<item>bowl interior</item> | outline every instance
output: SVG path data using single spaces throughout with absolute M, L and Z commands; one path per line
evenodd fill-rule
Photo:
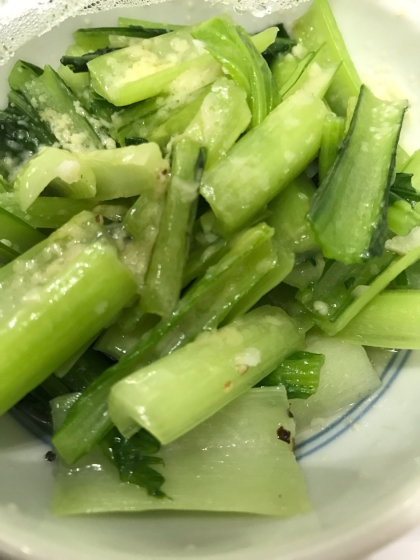
M 420 409 L 417 396 L 420 392 L 420 352 L 400 352 L 391 355 L 391 362 L 382 366 L 383 385 L 378 394 L 342 415 L 323 432 L 304 437 L 298 449 L 298 456 L 305 473 L 314 507 L 313 514 L 284 521 L 248 516 L 192 514 L 169 514 L 115 515 L 66 519 L 54 519 L 48 512 L 53 466 L 43 459 L 49 445 L 35 438 L 8 415 L 0 420 L 0 550 L 17 557 L 32 557 L 44 560 L 96 559 L 143 560 L 160 557 L 173 559 L 215 557 L 219 560 L 242 560 L 260 558 L 326 559 L 355 558 L 406 530 L 420 519 Z M 417 54 L 420 50 L 420 7 L 411 0 L 400 0 L 397 8 L 391 0 L 359 0 L 356 5 L 345 0 L 330 0 L 352 55 L 364 81 L 381 95 L 389 97 L 408 97 L 411 107 L 403 137 L 403 145 L 410 151 L 419 147 L 420 106 L 415 92 L 420 91 L 420 72 L 417 68 Z M 153 20 L 165 20 L 183 23 L 206 18 L 220 10 L 209 3 L 174 0 L 170 4 L 120 10 L 68 20 L 58 28 L 22 48 L 17 56 L 35 63 L 55 65 L 71 40 L 71 32 L 79 27 L 109 25 L 121 14 Z M 261 29 L 280 20 L 278 14 L 262 19 L 236 15 L 243 25 L 253 30 Z M 12 62 L 0 69 L 0 77 L 4 85 Z M 4 86 L 0 91 L 5 98 L 6 90 Z

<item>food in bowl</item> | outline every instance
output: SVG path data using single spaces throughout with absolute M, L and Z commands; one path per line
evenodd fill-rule
M 300 428 L 372 393 L 380 383 L 363 346 L 415 348 L 419 211 L 416 178 L 418 153 L 409 158 L 397 144 L 408 103 L 379 100 L 360 82 L 326 1 L 317 0 L 306 15 L 295 23 L 292 36 L 281 25 L 251 36 L 225 15 L 188 27 L 121 19 L 117 27 L 80 29 L 57 71 L 18 60 L 9 77 L 9 106 L 2 114 L 2 260 L 3 365 L 0 374 L 0 411 L 16 410 L 53 434 L 58 461 L 52 509 L 57 515 L 159 509 L 223 511 L 289 516 L 310 510 L 304 478 L 294 457 L 295 417 Z M 346 361 L 355 370 L 353 377 L 343 375 Z

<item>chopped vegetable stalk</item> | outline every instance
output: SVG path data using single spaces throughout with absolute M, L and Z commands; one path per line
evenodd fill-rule
M 302 89 L 322 99 L 326 94 L 342 63 L 335 63 L 327 62 L 323 53 L 324 45 L 317 52 L 313 58 L 310 54 L 306 59 L 307 64 L 302 63 L 298 65 L 298 69 L 303 68 L 302 72 L 296 81 L 292 83 L 297 74 L 292 75 L 290 80 L 280 89 L 280 93 L 285 99 L 297 91 Z
M 260 382 L 258 386 L 262 387 L 285 386 L 288 399 L 306 399 L 317 392 L 320 380 L 321 369 L 325 361 L 325 355 L 304 351 L 300 351 L 289 356 L 269 375 Z
M 377 296 L 359 313 L 345 326 L 335 337 L 351 344 L 361 344 L 374 347 L 408 349 L 420 349 L 420 312 L 420 290 L 393 290 L 384 292 Z
M 343 147 L 330 172 L 313 198 L 308 216 L 325 256 L 348 264 L 360 262 L 383 253 L 387 230 L 387 211 L 389 191 L 394 177 L 395 167 L 395 155 L 406 106 L 406 102 L 392 103 L 379 100 L 363 85 L 349 133 L 344 142 Z
M 273 267 L 276 261 L 271 248 L 267 243 L 273 232 L 263 223 L 242 235 L 228 254 L 206 272 L 205 276 L 190 289 L 181 300 L 176 310 L 169 320 L 163 320 L 154 328 L 140 339 L 133 350 L 83 393 L 81 397 L 73 407 L 64 425 L 54 438 L 54 443 L 60 454 L 69 462 L 74 462 L 94 448 L 112 427 L 108 409 L 108 400 L 109 392 L 113 385 L 137 369 L 149 363 L 154 359 L 164 356 L 192 340 L 203 330 L 215 329 L 227 314 L 235 302 L 245 295 L 261 277 Z
M 204 174 L 201 187 L 201 194 L 206 198 L 223 227 L 228 231 L 238 229 L 244 225 L 288 184 L 299 175 L 314 158 L 319 149 L 326 110 L 322 101 L 302 91 L 295 94 L 282 103 L 270 113 L 264 122 L 244 136 L 229 152 L 227 156 L 211 169 Z
M 138 285 L 139 290 L 143 289 L 146 275 L 149 265 L 152 253 L 159 231 L 162 215 L 165 205 L 165 198 L 167 183 L 163 180 L 155 185 L 151 186 L 143 192 L 126 216 L 123 221 L 123 225 L 132 237 L 132 240 L 127 242 L 123 250 L 122 255 L 123 260 L 130 268 L 134 274 Z
M 13 193 L 0 193 L 0 207 L 28 223 L 31 226 L 35 228 L 56 229 L 62 226 L 74 216 L 85 210 L 92 211 L 95 209 L 95 213 L 100 214 L 104 210 L 97 206 L 101 203 L 96 199 L 91 199 L 81 200 L 57 197 L 39 197 L 33 202 L 26 212 L 21 209 L 18 197 Z M 97 212 L 97 208 L 102 211 Z
M 350 345 L 340 341 L 317 335 L 308 336 L 305 351 L 325 355 L 325 361 L 321 371 L 319 386 L 315 394 L 304 400 L 300 399 L 292 400 L 291 409 L 296 421 L 298 430 L 302 430 L 323 421 L 341 409 L 370 395 L 380 386 L 380 381 L 363 347 Z
M 117 106 L 123 106 L 155 96 L 167 91 L 173 81 L 183 76 L 188 83 L 192 75 L 196 77 L 201 73 L 205 74 L 210 71 L 221 72 L 220 66 L 207 51 L 195 43 L 189 32 L 182 29 L 156 38 L 146 39 L 140 43 L 97 58 L 88 64 L 94 89 L 107 100 Z M 254 44 L 261 53 L 274 41 L 275 37 L 269 29 L 251 38 Z
M 165 466 L 154 465 L 154 469 L 165 476 L 164 490 L 171 499 L 156 499 L 132 484 L 122 483 L 114 466 L 97 450 L 72 467 L 67 466 L 60 458 L 55 480 L 52 511 L 59 516 L 118 511 L 175 510 L 229 512 L 243 512 L 284 517 L 309 511 L 310 507 L 306 491 L 304 477 L 297 464 L 292 451 L 295 430 L 293 419 L 289 418 L 287 397 L 283 388 L 253 389 L 227 406 L 174 444 L 163 447 L 159 453 Z M 69 397 L 54 400 L 54 419 L 67 410 Z
M 47 124 L 62 147 L 75 152 L 102 148 L 101 140 L 94 130 L 89 122 L 87 114 L 74 95 L 59 76 L 50 66 L 46 66 L 42 75 L 32 80 L 27 81 L 22 87 L 22 92 L 42 119 Z
M 128 330 L 124 329 L 118 322 L 107 329 L 95 344 L 95 349 L 119 360 L 134 349 L 144 335 L 157 325 L 160 319 L 158 316 L 147 314 L 142 314 L 132 329 Z
M 283 56 L 278 56 L 270 62 L 270 68 L 272 72 L 274 81 L 276 86 L 279 91 L 282 87 L 287 81 L 296 69 L 298 65 L 298 59 L 290 53 Z
M 228 252 L 230 247 L 227 241 L 216 236 L 216 240 L 212 244 L 202 247 L 190 252 L 188 259 L 185 265 L 183 279 L 183 285 L 184 287 L 189 285 L 191 281 L 199 277 L 204 274 L 208 267 L 213 265 Z
M 109 150 L 92 151 L 78 154 L 78 160 L 90 166 L 96 178 L 96 197 L 100 200 L 109 200 L 119 198 L 125 198 L 138 195 L 152 188 L 160 188 L 160 182 L 165 181 L 168 168 L 167 160 L 163 159 L 160 149 L 156 144 L 150 142 L 144 144 Z
M 229 74 L 236 83 L 246 91 L 252 116 L 250 125 L 254 127 L 262 123 L 274 106 L 274 94 L 272 74 L 267 63 L 252 42 L 249 36 L 242 27 L 236 25 L 228 15 L 223 15 L 204 22 L 192 31 L 193 37 L 203 42 L 206 48 L 222 66 L 225 72 Z M 278 33 L 276 29 L 273 41 Z
M 123 106 L 155 96 L 166 90 L 173 80 L 188 70 L 199 68 L 203 70 L 206 66 L 216 64 L 203 48 L 196 44 L 188 31 L 180 30 L 154 38 L 146 39 L 139 43 L 99 57 L 89 62 L 88 66 L 94 89 L 107 100 L 117 106 Z
M 211 167 L 224 156 L 240 136 L 247 128 L 252 117 L 247 104 L 245 91 L 228 78 L 222 78 L 213 84 L 211 90 L 204 99 L 198 112 L 183 134 L 195 141 L 201 146 L 206 148 L 206 170 Z
M 316 53 L 314 52 L 306 53 L 302 60 L 292 55 L 287 56 L 283 59 L 280 60 L 272 67 L 273 75 L 280 93 L 281 97 L 285 96 L 290 89 L 297 83 L 307 68 L 314 58 Z
M 322 45 L 326 44 L 322 51 L 322 56 L 326 63 L 342 64 L 335 77 L 326 97 L 328 104 L 337 115 L 345 117 L 349 98 L 358 96 L 361 85 L 360 79 L 348 52 L 328 2 L 328 0 L 315 0 L 308 12 L 293 25 L 293 31 L 300 44 L 309 51 L 316 51 Z
M 173 145 L 172 156 L 172 172 L 160 226 L 146 278 L 144 289 L 142 290 L 141 307 L 146 312 L 166 317 L 174 310 L 181 292 L 183 271 L 188 252 L 189 238 L 197 207 L 198 189 L 204 163 L 199 144 L 186 137 L 182 137 Z
M 38 77 L 43 74 L 43 69 L 39 67 L 28 62 L 22 60 L 18 60 L 13 67 L 9 75 L 8 80 L 9 85 L 11 89 L 20 92 L 26 83 Z
M 2 310 L 1 344 L 3 357 L 0 373 L 0 413 L 3 413 L 44 380 L 62 363 L 75 353 L 83 344 L 101 330 L 132 296 L 135 290 L 135 283 L 130 274 L 119 261 L 115 250 L 106 239 L 102 230 L 92 214 L 83 213 L 61 229 L 0 271 Z
M 14 183 L 14 188 L 17 193 L 22 210 L 26 211 L 46 188 L 54 181 L 53 187 L 60 195 L 75 198 L 93 198 L 96 193 L 96 178 L 90 166 L 68 151 L 52 147 L 45 147 L 28 161 L 19 172 Z
M 417 261 L 420 257 L 420 246 L 417 246 L 406 254 L 393 260 L 389 260 L 386 254 L 375 262 L 367 263 L 364 270 L 360 270 L 353 276 L 348 276 L 348 269 L 345 273 L 346 279 L 344 283 L 351 288 L 354 301 L 348 306 L 348 299 L 349 293 L 344 291 L 343 286 L 340 286 L 338 293 L 334 297 L 332 308 L 335 303 L 341 312 L 336 314 L 327 303 L 320 301 L 313 301 L 312 308 L 318 314 L 316 322 L 325 332 L 331 336 L 337 333 L 341 330 L 379 293 L 383 290 L 403 271 Z M 378 264 L 379 266 L 379 271 L 384 270 L 368 286 L 358 282 L 365 275 L 372 277 L 373 274 L 378 273 Z M 357 286 L 352 288 L 351 279 L 358 279 Z M 383 270 L 382 268 L 388 260 L 388 266 Z M 332 320 L 328 318 L 332 315 Z
M 186 90 L 185 94 L 180 96 L 176 94 L 149 99 L 122 110 L 115 120 L 117 125 L 114 134 L 120 144 L 127 144 L 126 137 L 138 137 L 145 138 L 151 141 L 155 141 L 164 149 L 172 136 L 183 133 L 197 113 L 209 90 L 208 86 L 196 90 L 190 92 Z
M 120 431 L 130 437 L 133 422 L 147 429 L 163 444 L 168 444 L 186 433 L 210 417 L 261 380 L 289 354 L 299 349 L 302 344 L 302 338 L 294 324 L 281 310 L 267 306 L 256 310 L 220 330 L 205 334 L 183 348 L 149 366 L 137 371 L 115 385 L 111 390 L 109 408 L 111 416 Z
M 269 292 L 283 281 L 288 276 L 292 269 L 295 261 L 293 253 L 278 248 L 273 244 L 275 248 L 276 260 L 276 264 L 272 270 L 268 271 L 250 291 L 236 303 L 224 321 L 225 325 L 237 318 L 245 314 Z
M 138 40 L 147 39 L 161 35 L 169 32 L 169 29 L 146 27 L 140 24 L 131 24 L 126 26 L 112 27 L 88 28 L 78 29 L 73 35 L 77 46 L 83 48 L 85 53 L 99 49 L 104 49 L 108 47 L 112 44 L 112 38 L 118 38 L 125 39 L 128 44 L 122 42 L 120 46 L 128 46 L 131 39 Z
M 15 189 L 18 194 L 22 210 L 27 210 L 41 193 L 49 185 L 61 195 L 77 198 L 91 198 L 95 196 L 100 200 L 110 200 L 121 197 L 125 198 L 138 195 L 148 189 L 157 188 L 167 172 L 167 162 L 163 159 L 159 147 L 155 144 L 149 143 L 138 146 L 132 146 L 110 150 L 104 150 L 75 154 L 56 148 L 45 148 L 27 162 L 16 178 Z
M 18 253 L 23 253 L 38 243 L 44 240 L 45 236 L 31 226 L 25 221 L 17 217 L 0 207 L 0 240 L 2 244 L 8 246 Z
M 164 150 L 169 148 L 168 144 L 170 143 L 171 139 L 179 135 L 183 134 L 186 129 L 197 114 L 207 93 L 207 88 L 202 88 L 198 96 L 190 103 L 186 103 L 184 107 L 177 111 L 161 124 L 151 131 L 148 137 L 149 141 L 156 142 Z
M 331 114 L 327 116 L 324 125 L 318 162 L 318 169 L 320 184 L 324 181 L 329 171 L 332 167 L 337 158 L 340 146 L 341 146 L 344 136 L 344 119 Z
M 318 247 L 310 224 L 306 216 L 309 209 L 310 203 L 315 191 L 315 187 L 313 183 L 306 175 L 302 174 L 291 182 L 277 197 L 272 200 L 267 207 L 271 214 L 266 221 L 275 231 L 273 241 L 277 247 L 283 247 L 288 250 L 295 253 L 301 253 L 317 251 Z

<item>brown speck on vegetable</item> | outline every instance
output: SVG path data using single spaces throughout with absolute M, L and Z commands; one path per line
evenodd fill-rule
M 237 366 L 237 370 L 240 375 L 244 375 L 248 370 L 249 369 L 247 365 L 243 364 Z
M 232 383 L 233 382 L 229 381 L 228 382 L 224 384 L 223 388 L 225 391 L 229 391 L 232 387 Z
M 294 418 L 294 416 L 292 412 L 290 410 L 289 408 L 288 413 L 289 418 Z
M 45 458 L 48 462 L 53 462 L 56 458 L 56 453 L 50 450 L 46 453 Z
M 101 215 L 95 215 L 95 218 L 96 222 L 100 223 L 102 222 L 102 218 Z
M 291 440 L 291 432 L 287 430 L 282 426 L 280 426 L 277 431 L 277 435 L 278 439 L 285 442 L 285 443 L 290 444 Z

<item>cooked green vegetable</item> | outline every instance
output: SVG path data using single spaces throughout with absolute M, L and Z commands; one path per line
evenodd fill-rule
M 92 214 L 83 213 L 61 229 L 7 266 L 0 270 L 0 278 L 2 306 L 1 343 L 3 347 L 3 358 L 0 373 L 0 410 L 2 414 L 43 381 L 62 363 L 95 334 L 99 332 L 133 295 L 135 284 L 129 272 L 120 264 L 115 250 L 106 239 L 101 228 Z M 78 321 L 78 328 L 74 329 L 74 321 Z
M 112 43 L 113 38 L 117 39 L 128 40 L 128 43 L 131 39 L 138 40 L 152 38 L 169 32 L 169 29 L 153 28 L 135 24 L 131 24 L 126 26 L 78 29 L 74 34 L 74 39 L 77 45 L 82 48 L 87 52 L 95 51 L 109 48 Z M 129 46 L 122 43 L 118 46 Z
M 255 215 L 289 183 L 300 174 L 316 155 L 319 149 L 326 110 L 322 101 L 304 92 L 299 91 L 282 103 L 271 112 L 263 123 L 256 127 L 243 137 L 218 164 L 204 174 L 201 187 L 201 193 L 210 204 L 217 218 L 228 231 L 237 230 Z
M 333 166 L 337 158 L 339 151 L 344 138 L 344 119 L 331 114 L 326 117 L 324 125 L 318 162 L 318 169 L 320 184 L 324 181 L 328 173 Z
M 214 83 L 210 91 L 203 100 L 197 113 L 183 134 L 190 138 L 206 149 L 206 170 L 216 164 L 228 151 L 240 136 L 247 128 L 252 118 L 247 104 L 245 91 L 232 81 L 222 77 Z
M 324 365 L 325 357 L 323 354 L 317 354 L 310 352 L 300 351 L 289 356 L 269 375 L 260 382 L 258 386 L 262 387 L 285 386 L 288 399 L 306 399 L 317 392 L 319 384 L 322 366 Z
M 154 465 L 154 469 L 163 474 L 166 480 L 163 489 L 171 499 L 156 499 L 134 485 L 121 482 L 117 471 L 98 449 L 71 468 L 59 459 L 58 472 L 55 482 L 52 509 L 59 516 L 119 511 L 176 510 L 227 512 L 243 512 L 284 517 L 308 512 L 310 508 L 303 475 L 297 464 L 292 451 L 295 432 L 293 419 L 288 415 L 288 403 L 284 388 L 266 388 L 252 390 L 233 402 L 178 441 L 162 448 L 159 453 L 164 462 L 164 466 Z M 54 400 L 54 417 L 62 416 L 68 408 L 68 397 Z M 279 440 L 277 431 L 284 436 Z
M 174 143 L 172 151 L 172 172 L 159 230 L 142 292 L 141 306 L 144 311 L 164 317 L 168 317 L 175 308 L 181 294 L 183 272 L 188 248 L 192 225 L 196 214 L 199 185 L 205 161 L 205 156 L 197 143 L 187 137 L 183 137 Z
M 107 402 L 110 390 L 114 384 L 134 371 L 160 357 L 164 356 L 192 340 L 203 330 L 214 329 L 220 324 L 234 304 L 250 290 L 277 262 L 271 247 L 266 245 L 272 235 L 273 230 L 262 224 L 242 234 L 228 254 L 206 272 L 205 276 L 186 293 L 169 319 L 162 321 L 142 337 L 134 348 L 117 364 L 111 368 L 86 390 L 72 408 L 63 426 L 54 436 L 54 443 L 60 454 L 69 462 L 74 462 L 87 453 L 112 429 Z
M 141 42 L 97 58 L 90 62 L 88 66 L 94 89 L 103 97 L 118 107 L 131 104 L 160 94 L 168 89 L 173 81 L 183 75 L 183 84 L 188 78 L 206 76 L 207 72 L 216 70 L 221 67 L 215 60 L 202 46 L 197 44 L 187 30 L 182 29 L 154 38 L 146 39 Z M 260 52 L 265 50 L 274 40 L 276 36 L 271 33 L 263 32 L 253 37 L 252 41 Z M 138 61 L 133 65 L 132 60 Z
M 336 74 L 340 67 L 341 63 L 335 63 L 327 62 L 323 53 L 325 46 L 321 46 L 319 50 L 312 57 L 312 53 L 306 56 L 297 66 L 290 78 L 280 89 L 280 93 L 283 98 L 286 98 L 298 91 L 303 90 L 316 96 L 323 98 L 327 92 Z
M 407 103 L 382 101 L 360 83 L 327 0 L 314 0 L 305 16 L 294 24 L 295 39 L 280 24 L 251 36 L 227 14 L 186 26 L 122 18 L 112 27 L 77 29 L 57 71 L 18 60 L 9 74 L 8 105 L 0 114 L 0 414 L 13 407 L 21 422 L 52 438 L 58 456 L 53 511 L 60 515 L 114 511 L 201 510 L 285 516 L 309 511 L 303 477 L 294 458 L 295 413 L 299 431 L 331 425 L 328 417 L 372 394 L 381 383 L 362 345 L 420 349 L 418 301 L 420 282 L 420 151 L 409 157 L 398 144 Z
M 420 345 L 419 331 L 420 317 L 419 313 L 420 291 L 416 290 L 394 290 L 384 292 L 375 297 L 364 309 L 353 318 L 343 330 L 338 333 L 336 337 L 346 342 L 354 344 L 361 344 L 369 346 L 386 348 L 419 349 Z
M 246 91 L 252 116 L 251 123 L 252 127 L 260 125 L 276 104 L 272 75 L 267 63 L 256 47 L 252 42 L 251 38 L 242 27 L 234 25 L 230 17 L 223 15 L 204 22 L 192 31 L 193 37 L 203 42 L 207 51 L 220 63 L 225 72 L 229 74 L 236 83 Z
M 326 99 L 330 107 L 340 116 L 345 116 L 349 99 L 353 97 L 358 97 L 361 85 L 360 79 L 348 52 L 328 2 L 328 0 L 315 0 L 308 12 L 293 25 L 293 31 L 300 44 L 308 51 L 317 51 L 323 44 L 322 57 L 326 63 L 342 64 L 339 69 L 327 94 Z
M 306 341 L 305 350 L 317 354 L 325 355 L 325 362 L 322 368 L 319 386 L 317 392 L 306 400 L 300 399 L 293 400 L 291 404 L 291 410 L 294 415 L 299 431 L 309 427 L 317 427 L 316 423 L 322 427 L 326 419 L 340 410 L 372 394 L 380 385 L 380 380 L 371 363 L 363 347 L 347 344 L 342 341 L 316 335 L 310 335 Z
M 44 240 L 45 236 L 27 223 L 9 212 L 0 207 L 0 239 L 3 246 L 7 246 L 19 254 L 23 253 L 38 243 Z
M 50 66 L 46 66 L 42 74 L 22 84 L 20 90 L 52 132 L 63 149 L 75 152 L 103 148 L 102 141 L 89 121 L 89 117 L 78 100 L 61 78 Z
M 281 310 L 267 306 L 255 310 L 220 330 L 202 335 L 192 343 L 147 367 L 137 371 L 115 385 L 111 391 L 109 405 L 111 417 L 121 432 L 129 436 L 140 426 L 146 428 L 163 444 L 168 444 L 195 427 L 256 384 L 278 365 L 288 354 L 299 349 L 302 344 L 302 338 L 294 324 Z M 138 401 L 142 403 L 141 411 L 137 405 Z
M 420 245 L 409 250 L 402 256 L 396 257 L 386 253 L 382 256 L 369 262 L 364 265 L 344 266 L 339 263 L 333 263 L 314 290 L 310 289 L 299 296 L 302 301 L 316 316 L 316 322 L 325 332 L 331 336 L 339 332 L 374 298 L 405 270 L 420 258 Z M 315 299 L 317 297 L 323 297 L 326 301 Z M 334 266 L 336 271 L 329 272 Z
M 392 103 L 379 100 L 363 85 L 349 132 L 344 142 L 343 147 L 330 172 L 313 198 L 308 216 L 325 256 L 348 264 L 360 262 L 383 253 L 387 232 L 387 212 L 389 192 L 395 174 L 395 155 L 406 106 L 406 102 Z M 369 188 L 365 187 L 367 174 L 369 178 Z

